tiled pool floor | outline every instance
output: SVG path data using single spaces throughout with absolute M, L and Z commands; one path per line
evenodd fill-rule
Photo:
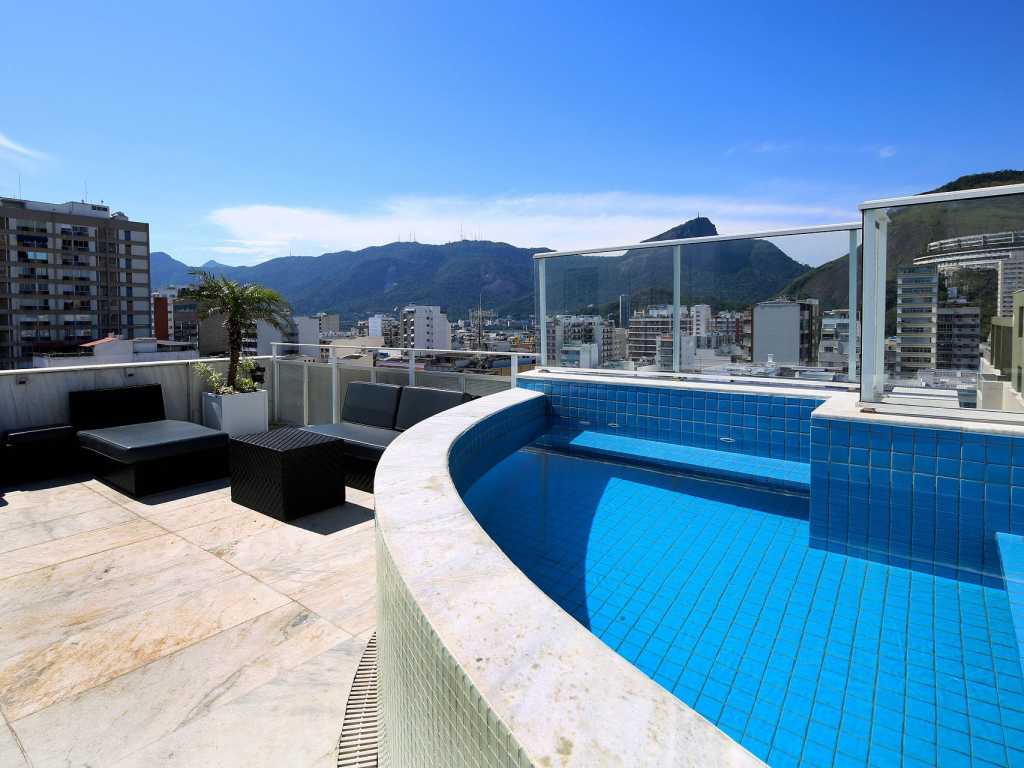
M 534 450 L 522 450 L 508 457 L 469 489 L 465 500 L 486 530 L 531 579 L 612 648 L 771 765 L 930 766 L 1024 766 L 1024 688 L 1006 592 L 808 548 L 807 499 Z

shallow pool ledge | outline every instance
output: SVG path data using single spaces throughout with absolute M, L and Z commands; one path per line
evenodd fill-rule
M 462 501 L 452 475 L 449 454 L 467 458 L 494 451 L 496 442 L 519 441 L 519 445 L 501 445 L 501 451 L 513 451 L 528 439 L 514 427 L 543 413 L 543 394 L 517 388 L 462 405 L 414 426 L 391 444 L 378 466 L 375 482 L 378 560 L 378 625 L 381 707 L 382 763 L 387 766 L 641 766 L 759 766 L 763 764 L 732 739 L 636 669 L 569 616 L 519 571 L 482 529 Z

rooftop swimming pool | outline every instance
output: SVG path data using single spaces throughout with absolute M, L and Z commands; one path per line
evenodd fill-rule
M 551 433 L 498 462 L 462 492 L 467 508 L 518 568 L 570 615 L 635 666 L 770 765 L 973 766 L 1024 765 L 1024 687 L 1007 591 L 809 547 L 806 443 L 796 444 L 795 455 L 736 455 L 736 465 L 711 478 L 690 473 L 722 458 L 700 455 L 701 446 L 684 446 L 582 431 L 570 439 Z

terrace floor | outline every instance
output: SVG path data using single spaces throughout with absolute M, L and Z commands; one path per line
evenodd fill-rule
M 232 503 L 226 480 L 135 501 L 90 478 L 8 491 L 0 503 L 0 766 L 274 766 L 333 766 L 351 679 L 375 624 L 374 595 L 373 496 L 350 488 L 347 504 L 285 524 Z

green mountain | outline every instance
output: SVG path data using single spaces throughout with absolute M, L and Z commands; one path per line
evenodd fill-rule
M 440 245 L 400 242 L 353 251 L 326 253 L 318 257 L 296 256 L 276 258 L 254 266 L 230 266 L 208 261 L 201 269 L 239 281 L 260 283 L 280 291 L 296 312 L 335 311 L 350 319 L 363 317 L 374 312 L 389 312 L 407 303 L 439 304 L 448 307 L 452 317 L 463 317 L 482 300 L 502 313 L 525 315 L 533 311 L 533 254 L 544 249 L 518 248 L 507 244 L 487 241 L 461 241 Z M 172 259 L 173 265 L 162 258 L 152 264 L 151 284 L 156 287 L 175 281 L 192 269 Z
M 202 269 L 241 281 L 261 283 L 282 292 L 297 312 L 336 311 L 351 319 L 413 303 L 446 305 L 452 318 L 464 317 L 481 302 L 503 314 L 522 316 L 534 313 L 534 254 L 546 250 L 486 241 L 461 241 L 440 245 L 403 242 L 312 257 L 281 257 L 250 267 L 232 267 L 209 261 Z M 547 262 L 549 311 L 569 312 L 602 311 L 623 293 L 635 304 L 671 301 L 672 248 L 662 247 L 631 251 L 612 257 L 568 257 Z M 683 266 L 683 300 L 687 303 L 710 303 L 717 307 L 743 306 L 774 295 L 791 280 L 809 269 L 764 240 L 687 246 Z M 152 263 L 152 286 L 185 282 L 189 268 L 159 251 Z M 658 240 L 718 234 L 713 222 L 701 216 L 650 239 Z
M 941 211 L 946 212 L 955 206 L 958 216 L 941 215 L 939 206 L 908 206 L 891 212 L 887 243 L 888 307 L 895 305 L 895 288 L 893 282 L 897 268 L 913 264 L 914 259 L 924 253 L 928 243 L 947 238 L 1019 228 L 1023 212 L 1019 199 L 984 198 L 943 205 Z M 809 271 L 793 280 L 782 292 L 788 296 L 818 298 L 825 309 L 848 307 L 848 256 L 844 256 Z M 1003 170 L 964 176 L 926 193 L 956 191 L 1024 182 L 1024 170 Z M 983 326 L 987 325 L 994 302 L 994 277 L 987 273 L 965 274 L 956 278 L 971 298 L 982 306 Z M 887 334 L 895 333 L 894 315 L 887 323 Z
M 548 312 L 568 314 L 616 314 L 621 301 L 634 307 L 672 302 L 673 248 L 666 246 L 629 250 L 619 254 L 568 256 L 548 261 L 546 268 Z M 686 304 L 708 303 L 717 309 L 742 308 L 760 300 L 773 297 L 794 278 L 810 269 L 791 258 L 775 245 L 765 240 L 742 240 L 685 245 L 681 257 L 681 303 Z M 646 242 L 716 235 L 718 231 L 709 219 L 700 216 L 647 240 Z

